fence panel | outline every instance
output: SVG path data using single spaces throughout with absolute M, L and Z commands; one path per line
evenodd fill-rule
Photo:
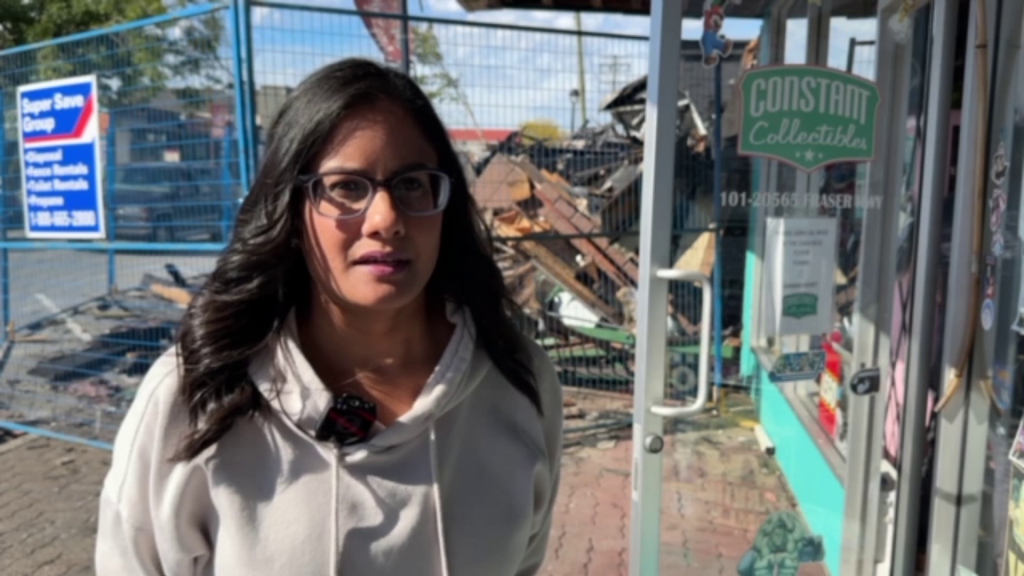
M 219 6 L 201 6 L 178 13 L 0 53 L 0 189 L 3 198 L 0 258 L 4 325 L 9 328 L 2 352 L 3 376 L 0 386 L 0 420 L 54 427 L 73 434 L 110 440 L 140 379 L 154 357 L 169 345 L 188 290 L 213 268 L 214 258 L 228 234 L 241 191 L 235 111 L 234 67 L 228 10 Z M 103 184 L 108 240 L 96 242 L 42 241 L 26 239 L 18 135 L 17 86 L 79 75 L 97 76 Z
M 51 426 L 79 435 L 110 440 L 137 384 L 155 356 L 170 344 L 185 301 L 211 269 L 227 235 L 249 166 L 241 159 L 260 156 L 264 132 L 293 88 L 314 69 L 343 57 L 362 56 L 401 65 L 401 51 L 370 34 L 368 23 L 383 21 L 400 30 L 397 16 L 280 3 L 252 2 L 248 17 L 236 19 L 227 7 L 204 7 L 114 29 L 0 53 L 4 137 L 0 139 L 0 185 L 3 189 L 3 239 L 0 250 L 5 324 L 14 323 L 3 350 L 0 419 Z M 474 195 L 492 229 L 498 261 L 523 311 L 523 329 L 547 349 L 565 385 L 628 395 L 632 388 L 639 207 L 648 43 L 645 38 L 410 17 L 409 71 L 434 101 L 464 162 Z M 14 89 L 27 82 L 91 73 L 99 76 L 107 209 L 111 217 L 109 242 L 41 242 L 24 239 Z M 703 66 L 697 41 L 681 42 L 680 122 L 673 243 L 678 266 L 711 272 L 717 235 L 721 241 L 726 378 L 730 380 L 739 321 L 746 233 L 746 214 L 726 210 L 721 214 L 722 234 L 716 233 L 713 179 L 714 70 Z M 698 288 L 674 284 L 671 291 L 669 396 L 693 395 L 696 371 L 700 296 Z M 748 162 L 723 156 L 724 182 L 744 182 Z M 739 57 L 723 65 L 723 95 L 739 71 Z

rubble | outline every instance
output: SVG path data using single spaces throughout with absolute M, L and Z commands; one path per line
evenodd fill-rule
M 601 126 L 587 125 L 559 140 L 536 140 L 514 131 L 496 137 L 480 153 L 461 155 L 474 198 L 494 236 L 494 255 L 514 299 L 525 313 L 519 320 L 533 327 L 533 335 L 550 355 L 565 385 L 629 393 L 633 382 L 637 288 L 639 273 L 637 237 L 645 128 L 647 78 L 642 76 L 610 94 L 599 106 L 612 120 Z M 98 407 L 124 407 L 153 359 L 173 342 L 176 325 L 205 277 L 185 277 L 172 265 L 165 266 L 166 273 L 145 274 L 134 289 L 114 292 L 12 332 L 0 411 L 13 419 L 51 418 L 53 407 L 29 407 L 20 399 L 57 394 L 73 396 L 97 411 L 81 410 L 81 422 L 102 420 Z M 673 236 L 673 260 L 675 268 L 699 270 L 709 276 L 714 265 L 716 238 L 725 244 L 730 234 L 699 222 L 710 222 L 712 166 L 709 121 L 687 91 L 680 89 L 678 101 L 676 202 L 673 229 L 690 228 Z M 699 289 L 675 283 L 670 293 L 667 343 L 673 371 L 689 374 L 697 359 L 699 319 L 694 316 Z M 728 313 L 723 317 L 727 358 L 733 358 L 738 342 L 740 307 L 728 301 L 729 290 L 742 294 L 742 259 L 733 258 L 723 275 Z M 575 419 L 588 417 L 590 410 L 568 406 Z M 688 376 L 676 384 L 690 384 Z
M 643 140 L 645 136 L 647 76 L 641 77 L 608 95 L 599 106 L 612 120 L 601 126 L 587 125 L 559 140 L 536 141 L 512 131 L 475 164 L 472 193 L 494 237 L 496 258 L 515 299 L 537 328 L 536 337 L 550 353 L 565 382 L 591 384 L 607 390 L 627 391 L 632 382 L 637 278 L 640 191 L 643 173 Z M 714 222 L 711 120 L 685 89 L 680 89 L 678 103 L 673 251 L 674 268 L 698 270 L 709 277 L 714 270 L 717 241 L 720 254 L 746 253 L 746 219 L 743 214 L 724 214 L 721 223 Z M 669 293 L 668 344 L 674 367 L 695 366 L 700 329 L 698 313 L 699 288 L 675 283 Z M 733 359 L 739 341 L 744 258 L 722 258 L 724 354 Z M 740 72 L 756 65 L 756 40 L 745 49 Z M 726 80 L 727 114 L 735 114 L 735 81 Z
M 646 104 L 647 77 L 644 76 L 628 84 L 618 91 L 606 97 L 601 103 L 601 110 L 609 112 L 617 124 L 630 138 L 642 143 L 644 139 Z M 708 142 L 708 127 L 686 91 L 681 91 L 677 100 L 678 117 L 677 128 L 680 141 L 684 141 L 689 149 L 698 154 L 705 152 Z
M 0 390 L 0 419 L 14 422 L 70 425 L 66 432 L 75 433 L 78 427 L 93 429 L 97 437 L 109 438 L 115 430 L 118 419 L 135 395 L 138 386 L 155 359 L 173 344 L 177 325 L 188 301 L 205 279 L 204 274 L 185 278 L 174 266 L 167 266 L 167 276 L 145 273 L 137 287 L 114 291 L 101 297 L 85 301 L 25 325 L 8 327 L 9 336 L 4 345 L 4 376 Z M 81 339 L 79 332 L 89 337 Z

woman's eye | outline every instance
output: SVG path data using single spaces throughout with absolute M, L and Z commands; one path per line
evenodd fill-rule
M 359 181 L 351 180 L 338 180 L 340 181 L 328 182 L 326 187 L 328 192 L 333 196 L 344 198 L 358 198 L 365 194 L 365 185 Z
M 427 188 L 426 184 L 419 178 L 413 177 L 406 177 L 395 182 L 394 187 L 395 191 L 407 194 L 420 192 L 426 190 Z

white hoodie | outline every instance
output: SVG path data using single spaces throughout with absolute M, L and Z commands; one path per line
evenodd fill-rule
M 162 356 L 147 374 L 117 436 L 111 467 L 101 494 L 96 557 L 97 576 L 255 576 L 516 576 L 536 574 L 544 558 L 559 478 L 562 416 L 561 390 L 550 361 L 539 347 L 529 342 L 543 409 L 543 419 L 525 396 L 512 387 L 475 343 L 473 322 L 467 312 L 450 310 L 456 329 L 442 359 L 410 411 L 363 444 L 341 450 L 312 438 L 316 424 L 332 399 L 299 349 L 292 318 L 278 343 L 251 364 L 252 378 L 274 407 L 269 418 L 241 419 L 216 443 L 190 462 L 169 461 L 186 429 L 186 409 L 178 397 L 178 357 L 171 351 Z

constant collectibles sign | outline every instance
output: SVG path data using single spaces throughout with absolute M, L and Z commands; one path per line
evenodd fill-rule
M 742 109 L 738 152 L 743 155 L 761 157 L 784 162 L 808 173 L 831 163 L 864 162 L 873 160 L 876 121 L 880 98 L 877 87 L 869 80 L 840 71 L 816 66 L 799 65 L 795 66 L 771 66 L 749 70 L 741 80 Z

